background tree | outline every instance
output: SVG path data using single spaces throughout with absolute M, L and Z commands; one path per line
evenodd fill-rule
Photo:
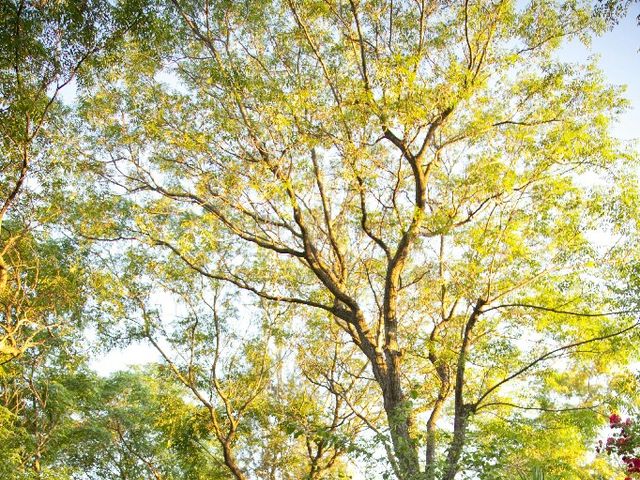
M 34 367 L 23 375 L 15 374 L 9 387 L 7 377 L 3 377 L 3 398 L 11 392 L 13 409 L 3 409 L 2 435 L 2 452 L 7 461 L 3 463 L 0 472 L 5 478 L 28 479 L 52 478 L 61 480 L 80 479 L 128 479 L 151 478 L 156 480 L 185 478 L 200 479 L 222 479 L 227 477 L 218 460 L 201 446 L 199 442 L 207 442 L 206 417 L 201 410 L 183 401 L 184 391 L 160 370 L 151 367 L 145 371 L 115 373 L 109 378 L 99 378 L 84 365 L 64 354 L 58 356 L 56 364 L 51 365 L 51 351 L 48 364 L 44 367 L 41 354 L 33 363 Z M 11 368 L 15 369 L 19 362 L 11 362 Z
M 85 252 L 74 239 L 60 228 L 60 217 L 70 193 L 65 179 L 75 158 L 65 150 L 70 108 L 62 100 L 63 92 L 73 92 L 75 83 L 90 66 L 96 72 L 101 57 L 112 52 L 118 40 L 144 17 L 144 11 L 130 2 L 57 2 L 1 1 L 0 6 L 0 360 L 0 430 L 3 460 L 1 478 L 77 478 L 87 465 L 79 466 L 67 457 L 70 449 L 80 447 L 77 415 L 92 401 L 91 393 L 96 378 L 86 379 L 84 326 L 91 312 L 87 302 Z M 110 447 L 107 441 L 101 447 Z
M 60 306 L 53 305 L 55 297 L 46 297 L 46 289 L 65 279 L 55 273 L 51 279 L 44 276 L 50 272 L 39 263 L 51 265 L 51 260 L 66 265 L 72 243 L 62 241 L 57 252 L 50 251 L 57 239 L 51 232 L 59 218 L 64 202 L 64 176 L 74 158 L 64 156 L 64 126 L 69 109 L 60 101 L 63 90 L 72 86 L 84 67 L 109 51 L 120 38 L 138 22 L 143 13 L 138 9 L 134 11 L 128 3 L 113 5 L 106 2 L 39 2 L 4 0 L 0 3 L 0 140 L 2 147 L 0 151 L 0 296 L 4 307 L 0 316 L 0 362 L 19 354 L 30 346 L 34 335 L 48 327 L 47 323 L 37 324 L 45 315 L 24 313 L 37 306 L 28 305 L 30 301 L 50 306 L 52 311 L 69 307 L 62 294 Z M 28 322 L 28 332 L 24 340 L 19 334 L 25 330 L 24 322 Z
M 97 277 L 99 295 L 96 300 L 110 316 L 106 322 L 117 326 L 123 317 L 129 319 L 120 332 L 113 328 L 104 328 L 104 334 L 125 343 L 141 338 L 151 343 L 164 362 L 167 374 L 187 391 L 191 400 L 206 413 L 206 451 L 226 468 L 227 475 L 239 479 L 251 478 L 318 479 L 338 478 L 344 470 L 342 456 L 357 449 L 356 440 L 363 424 L 338 394 L 324 395 L 328 390 L 318 383 L 303 383 L 290 371 L 295 354 L 288 342 L 293 335 L 288 326 L 289 312 L 257 306 L 240 316 L 236 312 L 233 295 L 216 283 L 210 283 L 175 259 L 149 256 L 140 249 L 129 252 L 129 258 L 120 264 L 128 273 L 122 278 Z M 334 361 L 318 371 L 339 377 L 338 364 Z

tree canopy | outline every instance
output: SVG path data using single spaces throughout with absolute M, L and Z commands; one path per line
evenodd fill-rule
M 617 14 L 613 4 L 581 1 L 472 1 L 368 0 L 37 2 L 7 0 L 2 3 L 0 202 L 0 442 L 6 478 L 301 479 L 392 478 L 403 480 L 534 478 L 536 472 L 552 479 L 612 478 L 616 466 L 610 457 L 595 454 L 596 441 L 611 411 L 635 406 L 639 278 L 638 151 L 615 136 L 614 122 L 629 106 L 620 87 L 608 85 L 596 61 L 581 65 L 561 60 L 560 49 L 569 41 L 588 43 Z M 110 349 L 143 343 L 157 350 L 157 363 L 103 377 L 91 371 L 90 360 Z M 60 94 L 66 86 L 74 92 L 66 101 Z

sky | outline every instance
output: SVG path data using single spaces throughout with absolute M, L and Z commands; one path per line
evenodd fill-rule
M 617 26 L 600 37 L 594 39 L 591 46 L 587 48 L 579 42 L 575 41 L 564 47 L 560 53 L 560 58 L 570 61 L 583 62 L 595 54 L 599 59 L 599 64 L 605 76 L 611 84 L 627 86 L 625 96 L 631 103 L 631 108 L 622 118 L 614 130 L 614 134 L 620 138 L 630 140 L 640 137 L 640 28 L 636 18 L 640 11 L 640 5 L 636 5 L 629 13 Z

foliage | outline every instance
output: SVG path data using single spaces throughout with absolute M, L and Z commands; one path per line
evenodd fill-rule
M 621 18 L 628 14 L 634 4 L 637 3 L 637 0 L 599 0 L 599 4 L 596 10 L 602 16 L 612 25 L 617 24 Z M 640 14 L 637 15 L 637 20 L 640 25 Z
M 13 385 L 14 411 L 3 410 L 13 423 L 3 423 L 7 441 L 3 443 L 3 453 L 9 461 L 3 465 L 3 478 L 111 479 L 134 478 L 176 479 L 180 478 L 203 479 L 227 478 L 200 446 L 198 442 L 209 442 L 205 433 L 206 416 L 181 399 L 183 391 L 174 384 L 168 383 L 157 371 L 119 372 L 108 378 L 100 378 L 81 366 L 70 370 L 68 362 L 66 366 L 40 368 L 34 376 L 26 378 L 14 377 Z M 25 381 L 22 393 L 15 390 L 16 383 Z M 6 396 L 9 391 L 5 383 L 2 393 Z
M 247 309 L 251 325 L 260 325 L 251 308 L 287 310 L 281 342 L 291 347 L 294 335 L 313 346 L 329 330 L 334 344 L 354 343 L 353 364 L 338 356 L 339 367 L 360 380 L 349 387 L 368 394 L 350 407 L 359 414 L 364 400 L 368 429 L 382 441 L 390 470 L 401 479 L 421 478 L 425 458 L 429 475 L 451 480 L 459 472 L 518 471 L 518 456 L 532 444 L 531 462 L 554 449 L 543 437 L 558 415 L 540 414 L 522 419 L 517 411 L 548 412 L 575 408 L 578 427 L 564 427 L 554 443 L 566 445 L 566 456 L 558 455 L 557 475 L 575 478 L 599 419 L 589 408 L 612 395 L 607 386 L 593 379 L 602 376 L 624 382 L 625 374 L 614 366 L 628 362 L 636 321 L 619 283 L 635 233 L 635 190 L 626 190 L 619 181 L 633 175 L 634 160 L 609 133 L 610 121 L 626 107 L 617 90 L 604 84 L 596 65 L 578 66 L 560 62 L 553 56 L 563 38 L 586 38 L 604 26 L 586 4 L 575 3 L 415 5 L 410 3 L 259 2 L 249 5 L 184 3 L 157 6 L 156 15 L 174 50 L 161 42 L 162 60 L 142 56 L 145 45 L 133 38 L 126 46 L 122 61 L 84 93 L 81 109 L 87 166 L 95 180 L 78 205 L 101 204 L 108 221 L 82 218 L 78 226 L 83 235 L 126 241 L 127 261 L 118 260 L 109 266 L 120 277 L 133 278 L 141 295 L 128 318 L 141 318 L 152 309 L 153 299 L 188 278 L 200 278 L 197 292 L 208 292 L 208 284 L 220 284 Z M 530 425 L 529 434 L 515 440 L 509 462 L 492 467 L 463 460 L 482 450 L 482 430 L 494 430 L 496 438 L 509 438 L 509 424 Z M 177 350 L 194 351 L 192 341 L 181 336 L 173 345 Z M 335 391 L 334 379 L 322 382 L 328 400 Z M 152 325 L 168 325 L 169 319 L 158 313 Z M 95 248 L 107 259 L 112 242 Z M 119 312 L 108 297 L 103 307 Z M 507 418 L 503 423 L 492 422 L 493 414 Z M 615 243 L 601 242 L 602 235 L 616 238 Z M 209 292 L 194 303 L 211 302 Z M 438 426 L 448 422 L 452 437 Z M 304 364 L 287 367 L 302 374 Z M 358 369 L 368 364 L 368 376 Z
M 1 69 L 0 235 L 0 327 L 0 450 L 7 460 L 0 475 L 29 478 L 136 478 L 347 479 L 358 466 L 401 480 L 518 478 L 527 472 L 550 479 L 605 478 L 612 466 L 588 455 L 605 411 L 638 386 L 627 365 L 637 353 L 638 229 L 637 157 L 611 134 L 612 123 L 627 106 L 620 89 L 606 85 L 596 63 L 577 65 L 557 60 L 563 41 L 587 41 L 607 26 L 596 4 L 574 0 L 469 2 L 358 1 L 152 2 L 2 2 Z M 158 352 L 159 364 L 102 378 L 89 371 L 81 345 L 89 325 L 103 349 L 145 342 Z M 59 92 L 75 83 L 74 102 L 62 103 Z

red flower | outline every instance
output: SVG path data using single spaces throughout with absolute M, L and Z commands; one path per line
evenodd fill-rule
M 621 418 L 620 416 L 615 413 L 614 413 L 609 416 L 610 425 L 612 426 L 620 424 L 622 419 Z
M 631 458 L 623 459 L 623 460 L 627 467 L 627 473 L 640 473 L 640 458 L 634 457 L 636 458 Z

